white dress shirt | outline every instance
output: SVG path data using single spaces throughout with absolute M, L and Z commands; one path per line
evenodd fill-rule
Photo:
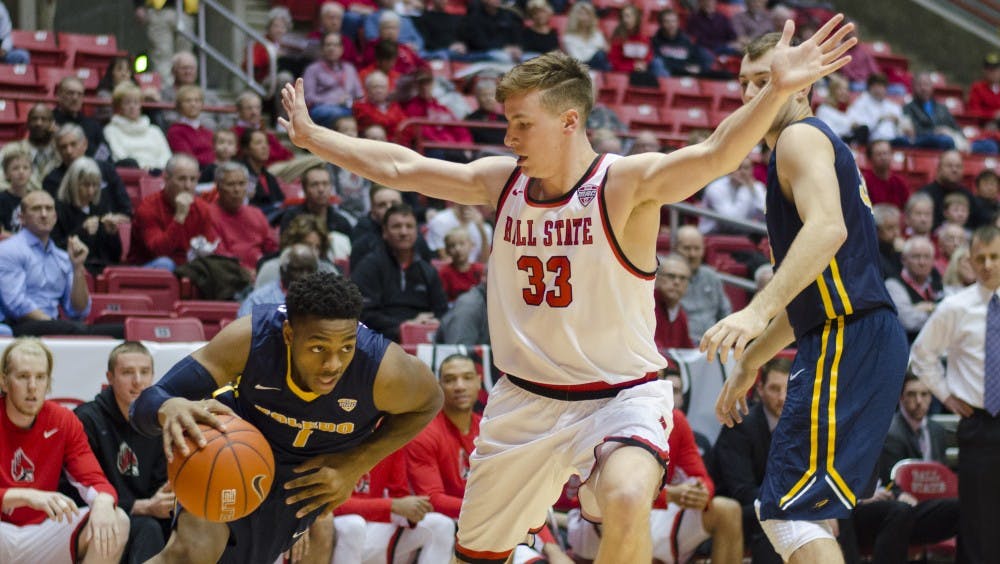
M 911 369 L 942 402 L 951 394 L 975 408 L 983 408 L 985 341 L 987 307 L 990 298 L 999 291 L 991 291 L 977 283 L 943 300 L 929 318 L 913 344 L 910 357 Z M 948 357 L 947 370 L 942 366 L 941 358 L 944 354 Z
M 847 111 L 847 117 L 851 122 L 868 126 L 870 131 L 870 141 L 885 140 L 891 140 L 901 135 L 899 124 L 904 118 L 901 106 L 890 99 L 876 100 L 864 91 L 850 106 Z

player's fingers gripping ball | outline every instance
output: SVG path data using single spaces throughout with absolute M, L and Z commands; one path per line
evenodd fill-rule
M 235 415 L 219 414 L 218 419 L 226 428 L 225 434 L 208 425 L 198 424 L 207 444 L 200 449 L 189 437 L 185 436 L 190 455 L 186 457 L 182 456 L 179 448 L 175 448 L 175 456 L 168 466 L 168 477 L 180 506 L 193 515 L 213 522 L 227 522 L 239 519 L 254 511 L 266 498 L 274 482 L 274 460 L 270 446 L 256 427 Z

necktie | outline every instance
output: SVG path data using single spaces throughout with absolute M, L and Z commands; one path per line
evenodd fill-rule
M 985 353 L 984 372 L 984 408 L 992 416 L 996 417 L 1000 411 L 1000 298 L 995 292 L 989 303 L 986 319 Z

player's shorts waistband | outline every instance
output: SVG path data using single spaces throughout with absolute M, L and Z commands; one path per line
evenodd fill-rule
M 550 385 L 533 382 L 508 374 L 506 376 L 511 383 L 527 391 L 547 398 L 565 401 L 578 401 L 613 398 L 622 390 L 628 389 L 657 379 L 657 373 L 651 371 L 641 378 L 616 384 L 611 384 L 604 382 L 599 382 L 577 385 Z

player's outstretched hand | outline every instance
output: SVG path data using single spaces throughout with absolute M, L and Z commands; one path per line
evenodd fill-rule
M 304 84 L 302 78 L 297 78 L 294 84 L 286 83 L 281 90 L 281 97 L 282 105 L 288 118 L 278 117 L 278 123 L 286 129 L 290 141 L 297 146 L 304 148 L 305 133 L 315 125 L 309 114 L 304 97 Z
M 742 364 L 738 364 L 724 383 L 716 402 L 715 411 L 718 421 L 727 427 L 732 427 L 742 421 L 743 416 L 749 413 L 746 398 L 748 392 L 753 385 L 756 378 L 757 369 L 749 370 L 744 368 Z
M 358 479 L 363 472 L 353 468 L 351 457 L 340 454 L 318 455 L 294 469 L 296 473 L 305 475 L 286 482 L 284 486 L 286 490 L 299 490 L 285 500 L 288 505 L 302 504 L 296 514 L 298 518 L 302 518 L 316 510 L 325 507 L 325 511 L 331 511 L 336 507 L 344 503 L 350 496 Z
M 722 319 L 705 332 L 700 343 L 700 351 L 706 353 L 709 362 L 713 361 L 718 353 L 723 363 L 727 362 L 730 349 L 732 349 L 734 357 L 737 361 L 741 360 L 745 349 L 749 343 L 766 329 L 768 320 L 749 307 L 747 307 Z
M 771 83 L 778 91 L 790 93 L 806 88 L 823 76 L 829 75 L 850 62 L 851 58 L 845 54 L 857 43 L 856 37 L 846 38 L 854 29 L 854 25 L 850 23 L 840 26 L 844 18 L 843 14 L 837 14 L 829 20 L 811 37 L 795 47 L 789 46 L 795 30 L 794 23 L 790 20 L 786 21 L 781 39 L 774 49 L 774 53 L 771 65 Z
M 198 427 L 199 423 L 206 424 L 215 428 L 224 433 L 225 428 L 215 415 L 219 414 L 234 415 L 233 411 L 228 407 L 214 399 L 194 401 L 178 397 L 174 397 L 164 402 L 159 409 L 158 417 L 163 433 L 163 444 L 167 461 L 173 461 L 175 446 L 184 457 L 190 454 L 183 434 L 187 434 L 201 449 L 207 443 Z

